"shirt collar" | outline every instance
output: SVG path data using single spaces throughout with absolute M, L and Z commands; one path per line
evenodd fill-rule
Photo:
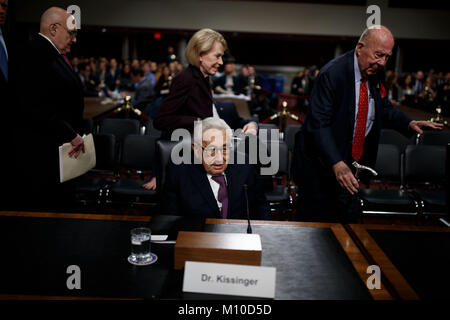
M 60 52 L 53 42 L 46 36 L 41 33 L 38 33 L 38 34 L 48 40 L 57 51 L 60 55 L 61 54 Z
M 356 54 L 356 50 L 355 49 L 354 56 L 354 67 L 355 83 L 357 83 L 361 82 L 362 77 L 361 74 L 359 67 L 357 58 Z

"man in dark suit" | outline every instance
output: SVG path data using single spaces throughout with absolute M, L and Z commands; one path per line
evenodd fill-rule
M 164 189 L 162 213 L 172 215 L 198 216 L 210 218 L 247 219 L 247 207 L 243 186 L 247 184 L 250 219 L 269 219 L 270 210 L 264 195 L 258 183 L 255 167 L 247 164 L 229 164 L 231 149 L 231 129 L 223 120 L 211 117 L 197 122 L 194 131 L 194 141 L 192 148 L 198 163 L 187 164 L 183 163 L 178 165 L 170 164 L 167 170 L 167 178 Z
M 224 66 L 224 74 L 216 79 L 215 78 L 214 85 L 214 89 L 216 93 L 223 94 L 232 94 L 237 93 L 237 83 L 238 85 L 237 77 L 235 74 L 235 62 L 234 58 L 228 56 L 223 58 Z
M 405 131 L 409 129 L 422 133 L 421 127 L 441 128 L 443 126 L 424 121 L 414 121 L 391 105 L 385 91 L 383 66 L 391 55 L 394 44 L 394 39 L 391 33 L 386 27 L 378 26 L 366 30 L 359 40 L 355 49 L 331 61 L 321 69 L 311 96 L 311 102 L 304 125 L 296 137 L 293 166 L 293 179 L 299 187 L 300 196 L 297 216 L 298 220 L 356 222 L 358 209 L 356 194 L 360 185 L 351 170 L 353 161 L 370 166 L 374 166 L 381 127 L 390 127 Z
M 134 94 L 131 103 L 134 107 L 139 109 L 144 112 L 146 108 L 150 106 L 153 100 L 154 96 L 154 92 L 153 87 L 150 80 L 144 76 L 144 69 L 140 68 L 132 68 L 130 73 L 132 81 L 134 82 L 136 86 Z
M 59 175 L 58 146 L 68 142 L 73 145 L 68 155 L 77 157 L 84 149 L 84 142 L 81 136 L 83 132 L 83 112 L 84 106 L 83 89 L 79 76 L 73 71 L 66 55 L 70 53 L 71 45 L 76 42 L 76 24 L 73 16 L 61 8 L 51 7 L 45 11 L 41 17 L 40 26 L 40 32 L 20 51 L 21 55 L 16 61 L 15 74 L 20 75 L 26 74 L 31 75 L 38 81 L 27 87 L 25 92 L 20 78 L 15 79 L 15 95 L 17 99 L 17 110 L 21 124 L 18 128 L 17 161 L 24 176 L 20 183 L 19 188 L 26 190 L 27 199 L 31 198 L 30 205 L 49 207 L 58 202 L 63 202 L 71 196 L 70 182 L 59 184 Z

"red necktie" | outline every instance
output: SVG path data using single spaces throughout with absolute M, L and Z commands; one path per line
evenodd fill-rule
M 72 65 L 71 65 L 69 60 L 66 55 L 61 54 L 63 55 L 61 55 L 65 61 L 69 66 L 73 71 Z
M 225 180 L 224 175 L 220 175 L 218 176 L 212 176 L 212 179 L 219 184 L 218 197 L 218 201 L 221 202 L 222 206 L 221 212 L 222 218 L 226 219 L 227 218 L 228 204 L 228 196 L 226 184 Z
M 367 84 L 366 86 L 367 81 L 364 79 L 362 79 L 360 89 L 358 105 L 358 110 L 357 115 L 355 132 L 353 141 L 352 150 L 352 156 L 355 161 L 359 161 L 359 160 L 363 154 L 366 125 L 368 110 L 368 97 Z

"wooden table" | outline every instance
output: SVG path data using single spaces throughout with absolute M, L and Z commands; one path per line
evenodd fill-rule
M 243 220 L 206 219 L 202 225 L 181 223 L 184 218 L 165 216 L 126 216 L 89 214 L 3 211 L 0 215 L 0 249 L 4 257 L 0 266 L 0 299 L 189 299 L 181 290 L 183 272 L 173 270 L 173 244 L 152 244 L 152 250 L 160 257 L 154 265 L 136 268 L 125 261 L 129 253 L 129 229 L 140 226 L 150 226 L 154 234 L 166 234 L 175 237 L 173 231 L 199 229 L 210 232 L 246 232 L 247 222 Z M 262 265 L 277 267 L 276 299 L 297 300 L 362 300 L 379 300 L 433 298 L 437 296 L 428 289 L 435 288 L 439 294 L 444 293 L 449 281 L 445 279 L 428 287 L 424 286 L 430 279 L 436 281 L 438 275 L 444 277 L 449 265 L 448 257 L 448 243 L 442 241 L 433 248 L 444 250 L 431 258 L 442 258 L 443 267 L 447 268 L 440 273 L 438 266 L 431 264 L 422 278 L 415 268 L 407 269 L 398 257 L 398 252 L 386 246 L 386 239 L 373 231 L 403 232 L 407 234 L 390 234 L 401 244 L 414 234 L 419 241 L 422 234 L 429 243 L 436 238 L 450 239 L 449 229 L 422 227 L 395 227 L 375 225 L 344 225 L 328 223 L 314 223 L 267 221 L 252 221 L 253 233 L 260 234 L 262 243 Z M 72 264 L 79 265 L 83 273 L 82 290 L 67 290 L 65 267 Z M 368 290 L 365 283 L 371 274 L 367 273 L 368 266 L 376 264 L 381 268 L 382 278 L 381 290 Z
M 161 244 L 152 244 L 152 250 L 160 257 L 154 265 L 138 268 L 129 264 L 126 259 L 129 253 L 129 229 L 150 224 L 154 234 L 172 234 L 163 228 L 180 217 L 138 217 L 103 215 L 26 212 L 0 212 L 0 251 L 11 260 L 4 260 L 0 267 L 0 274 L 8 277 L 0 280 L 0 298 L 9 299 L 27 298 L 86 299 L 94 298 L 147 299 L 183 299 L 187 298 L 181 291 L 183 272 L 173 270 L 173 245 Z M 276 299 L 301 297 L 305 299 L 353 299 L 390 298 L 384 289 L 370 294 L 365 286 L 364 271 L 368 264 L 342 226 L 331 224 L 314 224 L 290 222 L 274 222 L 253 221 L 253 231 L 261 235 L 263 246 L 263 265 L 275 265 L 278 271 Z M 79 265 L 83 273 L 82 290 L 67 290 L 66 285 L 67 276 L 65 269 L 70 264 Z M 206 220 L 204 230 L 217 229 L 213 232 L 222 232 L 228 229 L 246 230 L 246 221 Z M 294 237 L 311 240 L 300 243 L 295 251 L 290 249 L 291 243 L 283 243 Z M 302 256 L 283 262 L 283 257 L 289 256 L 291 251 L 302 252 Z M 291 291 L 292 285 L 303 287 L 299 291 Z M 316 246 L 325 250 L 316 252 Z M 299 283 L 295 277 L 304 278 Z M 350 282 L 344 282 L 342 278 L 347 278 Z M 277 234 L 277 238 L 269 238 Z
M 110 103 L 104 104 L 100 103 L 104 100 L 104 98 L 94 97 L 85 97 L 84 100 L 85 104 L 83 116 L 85 118 L 94 118 L 94 119 L 110 111 L 117 107 L 118 106 L 114 103 Z
M 382 274 L 382 282 L 390 291 L 395 299 L 409 300 L 422 299 L 450 299 L 448 289 L 450 281 L 447 275 L 450 265 L 450 228 L 435 227 L 370 225 L 352 225 L 348 227 L 349 232 L 368 261 L 372 264 L 379 266 Z

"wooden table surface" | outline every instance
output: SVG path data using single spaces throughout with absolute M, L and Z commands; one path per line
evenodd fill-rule
M 364 285 L 371 274 L 367 274 L 367 268 L 371 265 L 377 264 L 380 267 L 382 275 L 382 285 L 381 289 L 373 290 L 368 290 L 374 300 L 414 300 L 419 299 L 418 295 L 412 288 L 405 278 L 377 244 L 373 238 L 369 235 L 368 230 L 401 230 L 411 232 L 450 232 L 450 228 L 430 227 L 404 226 L 366 225 L 345 225 L 329 223 L 289 222 L 277 221 L 250 221 L 255 226 L 262 225 L 313 228 L 330 228 L 359 276 Z M 104 220 L 121 221 L 126 221 L 147 222 L 151 221 L 151 216 L 127 216 L 100 214 L 35 212 L 1 211 L 0 216 L 11 217 L 57 218 L 64 219 Z M 41 297 L 26 295 L 15 295 L 1 294 L 0 299 L 34 299 L 38 298 L 47 299 L 75 299 L 79 298 L 84 299 L 90 299 L 85 297 Z M 206 224 L 247 224 L 247 220 L 236 220 L 206 219 Z

